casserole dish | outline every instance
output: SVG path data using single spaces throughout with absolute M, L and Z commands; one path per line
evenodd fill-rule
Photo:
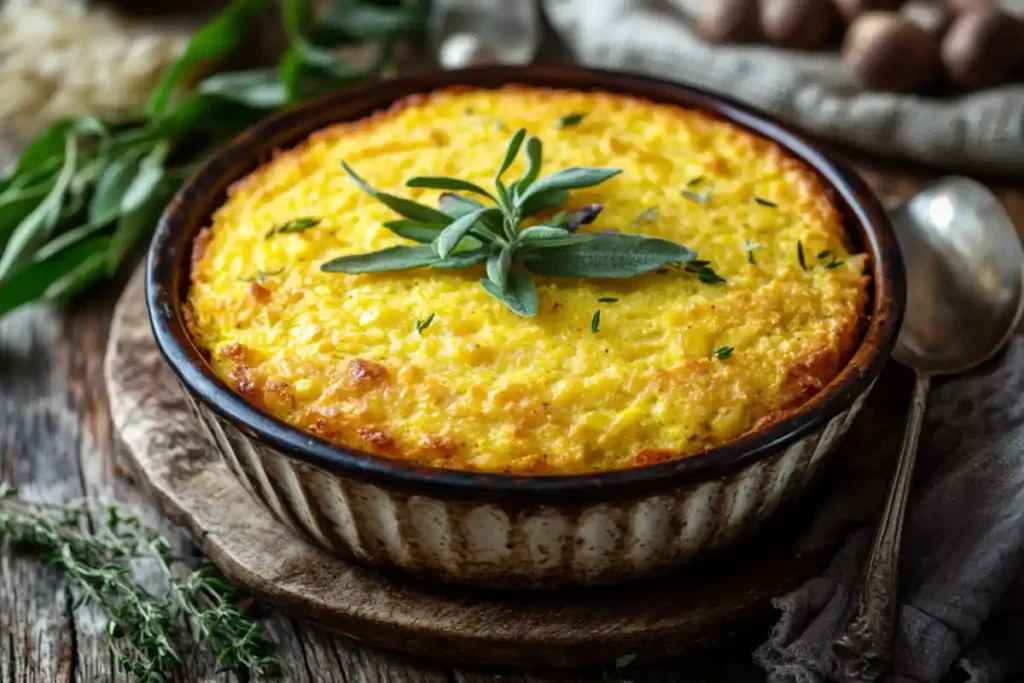
M 157 345 L 182 383 L 201 425 L 231 468 L 254 495 L 297 532 L 333 552 L 375 566 L 400 568 L 421 576 L 486 585 L 532 587 L 613 582 L 665 570 L 747 534 L 803 490 L 845 432 L 890 354 L 904 305 L 903 269 L 883 208 L 859 179 L 839 167 L 801 136 L 734 103 L 675 84 L 578 68 L 546 67 L 492 68 L 409 77 L 351 89 L 294 109 L 255 127 L 230 145 L 191 180 L 170 205 L 154 238 L 147 268 L 147 298 Z M 292 427 L 254 407 L 216 376 L 203 352 L 190 337 L 184 314 L 193 241 L 225 199 L 228 187 L 265 162 L 277 150 L 288 149 L 328 125 L 359 119 L 406 97 L 454 86 L 493 88 L 509 83 L 552 88 L 613 92 L 706 112 L 774 142 L 818 174 L 843 217 L 848 237 L 868 256 L 869 302 L 864 333 L 849 362 L 827 386 L 788 416 L 730 443 L 684 459 L 637 468 L 589 474 L 530 476 L 438 469 L 343 448 Z

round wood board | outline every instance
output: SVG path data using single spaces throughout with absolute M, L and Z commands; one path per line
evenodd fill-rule
M 228 575 L 253 595 L 297 617 L 370 644 L 446 661 L 499 666 L 574 667 L 607 663 L 620 654 L 633 653 L 648 660 L 690 652 L 723 642 L 733 630 L 751 624 L 769 609 L 770 598 L 792 589 L 822 566 L 822 556 L 798 557 L 789 550 L 802 526 L 793 514 L 759 534 L 759 540 L 664 577 L 597 589 L 524 592 L 491 591 L 417 581 L 364 568 L 335 557 L 297 537 L 254 500 L 205 441 L 188 410 L 182 390 L 156 350 L 146 312 L 141 268 L 126 288 L 113 319 L 105 367 L 113 420 L 131 455 L 138 476 L 166 515 L 186 528 L 202 551 Z

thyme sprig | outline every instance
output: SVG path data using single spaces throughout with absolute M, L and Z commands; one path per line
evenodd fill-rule
M 373 188 L 342 160 L 342 168 L 359 188 L 400 215 L 404 219 L 383 224 L 401 237 L 419 242 L 418 246 L 396 246 L 370 253 L 338 257 L 322 265 L 324 272 L 357 273 L 385 272 L 428 267 L 436 269 L 459 269 L 486 264 L 486 278 L 481 280 L 481 287 L 519 316 L 534 317 L 539 309 L 533 275 L 606 279 L 629 278 L 670 266 L 697 265 L 686 271 L 696 273 L 703 282 L 723 282 L 693 250 L 668 240 L 612 231 L 580 233 L 576 229 L 595 220 L 603 207 L 591 204 L 538 225 L 524 226 L 524 220 L 565 203 L 571 190 L 595 186 L 621 173 L 619 169 L 573 167 L 541 177 L 542 143 L 536 136 L 527 138 L 525 129 L 519 129 L 511 138 L 494 179 L 494 191 L 462 179 L 443 176 L 421 176 L 408 179 L 406 187 L 442 190 L 438 209 Z M 503 178 L 523 147 L 528 164 L 524 175 L 508 185 Z
M 74 608 L 93 604 L 108 619 L 104 634 L 118 670 L 141 683 L 166 683 L 183 662 L 177 643 L 184 639 L 205 643 L 218 652 L 217 670 L 264 676 L 277 670 L 277 660 L 265 655 L 264 629 L 241 613 L 238 591 L 218 577 L 211 564 L 192 571 L 181 558 L 174 557 L 169 542 L 159 533 L 144 526 L 137 517 L 126 515 L 114 506 L 107 507 L 103 523 L 95 533 L 86 531 L 91 507 L 85 502 L 50 504 L 25 501 L 16 497 L 13 487 L 0 482 L 0 542 L 9 541 L 13 547 L 41 556 L 42 561 L 61 570 L 78 597 Z M 132 565 L 147 561 L 158 566 L 164 579 L 164 590 L 157 595 L 142 587 L 132 575 Z

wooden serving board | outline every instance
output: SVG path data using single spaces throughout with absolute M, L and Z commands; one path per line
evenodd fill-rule
M 105 369 L 113 420 L 131 454 L 137 474 L 166 515 L 186 528 L 198 546 L 228 575 L 256 597 L 292 615 L 374 645 L 452 662 L 505 666 L 572 667 L 606 663 L 623 653 L 635 653 L 648 660 L 690 652 L 723 642 L 735 629 L 767 624 L 771 598 L 792 589 L 823 566 L 822 556 L 796 557 L 790 549 L 808 517 L 808 503 L 761 533 L 756 541 L 664 577 L 597 589 L 526 592 L 491 591 L 413 581 L 403 576 L 385 574 L 343 561 L 296 537 L 250 496 L 199 433 L 175 378 L 159 356 L 149 328 L 141 269 L 128 285 L 117 308 L 110 333 Z

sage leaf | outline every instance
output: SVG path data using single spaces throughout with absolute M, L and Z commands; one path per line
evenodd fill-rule
M 26 188 L 10 187 L 0 195 L 0 251 L 5 246 L 9 237 L 14 230 L 45 198 L 51 190 L 56 179 L 52 177 L 36 185 Z
M 107 251 L 110 240 L 109 236 L 98 236 L 73 245 L 66 249 L 55 252 L 44 259 L 38 259 L 14 272 L 0 287 L 0 316 L 41 297 L 65 276 L 87 261 L 95 261 L 98 257 L 101 263 Z M 57 285 L 57 293 L 66 290 L 67 286 Z
M 487 273 L 489 280 L 504 290 L 511 269 L 512 261 L 515 250 L 515 245 L 510 243 L 505 245 L 501 248 L 492 250 L 487 262 Z
M 222 59 L 242 45 L 250 27 L 260 16 L 269 5 L 268 0 L 233 0 L 227 7 L 192 36 L 183 54 L 166 72 L 146 103 L 147 113 L 154 118 L 160 118 L 167 112 L 171 99 L 178 87 L 199 67 L 206 62 Z
M 519 151 L 526 133 L 525 129 L 521 128 L 515 132 L 508 145 L 505 156 L 501 165 L 495 176 L 495 180 L 499 181 L 504 172 L 512 165 Z
M 397 235 L 403 238 L 426 244 L 433 242 L 438 236 L 445 226 L 440 224 L 430 224 L 407 220 L 397 220 L 384 223 L 383 225 Z
M 590 187 L 601 183 L 621 173 L 621 169 L 573 167 L 555 173 L 540 179 L 533 184 L 521 195 L 519 205 L 534 195 L 555 190 L 569 190 Z
M 113 161 L 104 171 L 99 179 L 89 207 L 89 222 L 94 225 L 105 225 L 115 220 L 121 214 L 121 203 L 132 181 L 138 172 L 139 168 L 139 161 L 135 155 L 129 154 Z
M 448 216 L 452 218 L 458 218 L 475 211 L 485 208 L 483 204 L 472 198 L 463 196 L 450 192 L 444 192 L 439 197 L 438 202 L 441 210 Z
M 455 191 L 466 191 L 471 192 L 485 196 L 494 200 L 494 197 L 487 191 L 473 183 L 459 179 L 440 176 L 420 176 L 409 179 L 406 183 L 406 187 L 433 189 Z
M 488 214 L 495 215 L 500 215 L 500 211 L 496 208 L 485 208 L 473 212 L 456 219 L 446 226 L 435 241 L 434 246 L 438 255 L 444 258 L 449 256 L 462 239 L 482 217 Z
M 695 252 L 684 246 L 667 240 L 627 234 L 592 234 L 590 239 L 559 247 L 526 252 L 523 257 L 523 265 L 529 270 L 537 274 L 550 276 L 613 279 L 629 278 L 673 264 L 685 263 L 696 258 Z
M 179 187 L 172 183 L 158 184 L 142 199 L 142 203 L 132 210 L 123 212 L 112 236 L 107 258 L 107 274 L 114 275 L 125 258 L 139 242 L 142 236 L 150 234 L 154 229 L 164 209 Z
M 560 129 L 577 125 L 582 122 L 582 121 L 586 115 L 585 113 L 573 113 L 562 116 L 555 126 Z
M 51 302 L 65 302 L 77 294 L 87 289 L 100 280 L 106 275 L 108 258 L 107 254 L 100 252 L 90 255 L 50 284 L 42 294 L 42 299 Z
M 525 244 L 542 241 L 557 240 L 574 239 L 571 233 L 567 230 L 560 228 L 545 226 L 532 226 L 522 231 L 519 236 L 520 241 Z
M 542 143 L 536 136 L 531 136 L 526 140 L 525 150 L 528 162 L 527 171 L 517 185 L 514 194 L 516 199 L 529 188 L 539 175 L 542 164 Z
M 508 274 L 508 278 L 505 287 L 501 288 L 489 279 L 480 280 L 482 287 L 490 294 L 517 315 L 524 317 L 536 317 L 538 309 L 538 303 L 535 283 L 529 274 L 514 270 Z
M 325 38 L 335 42 L 343 38 L 354 39 L 366 39 L 383 38 L 394 34 L 418 29 L 425 24 L 427 3 L 409 3 L 391 6 L 362 1 L 330 2 L 321 19 L 321 29 L 326 33 Z
M 532 216 L 545 210 L 559 207 L 565 202 L 568 197 L 568 192 L 564 190 L 553 190 L 555 191 L 535 194 L 519 202 L 519 207 L 520 215 L 524 217 Z
M 387 206 L 403 217 L 419 222 L 448 224 L 451 220 L 447 215 L 437 210 L 414 201 L 379 191 L 367 183 L 352 170 L 343 160 L 341 164 L 346 173 L 357 185 L 363 191 Z
M 462 269 L 483 264 L 487 259 L 490 252 L 489 247 L 480 246 L 472 248 L 466 248 L 467 241 L 473 238 L 465 238 L 451 255 L 444 259 L 440 259 L 430 265 L 434 268 L 450 270 Z
M 276 70 L 249 70 L 245 71 L 223 73 L 212 76 L 201 81 L 197 87 L 198 93 L 226 98 L 256 109 L 271 110 L 285 106 L 288 101 L 288 92 Z
M 438 256 L 433 247 L 428 245 L 421 246 L 398 246 L 386 248 L 375 252 L 340 257 L 324 263 L 321 267 L 321 271 L 347 273 L 351 274 L 398 271 L 428 266 L 438 261 Z
M 276 235 L 283 234 L 300 234 L 321 224 L 322 220 L 319 218 L 306 216 L 290 220 L 282 224 L 270 228 L 264 236 L 264 239 L 270 239 Z
M 13 230 L 0 258 L 0 281 L 4 280 L 35 246 L 46 241 L 51 235 L 58 221 L 61 208 L 61 203 L 74 176 L 77 165 L 77 146 L 74 136 L 69 134 L 65 138 L 65 147 L 64 164 L 53 186 L 46 196 L 18 226 Z
M 140 207 L 148 199 L 162 179 L 164 174 L 163 162 L 169 151 L 170 147 L 168 142 L 164 141 L 154 146 L 149 155 L 141 162 L 138 173 L 130 183 L 122 196 L 119 209 L 121 213 L 131 213 Z

